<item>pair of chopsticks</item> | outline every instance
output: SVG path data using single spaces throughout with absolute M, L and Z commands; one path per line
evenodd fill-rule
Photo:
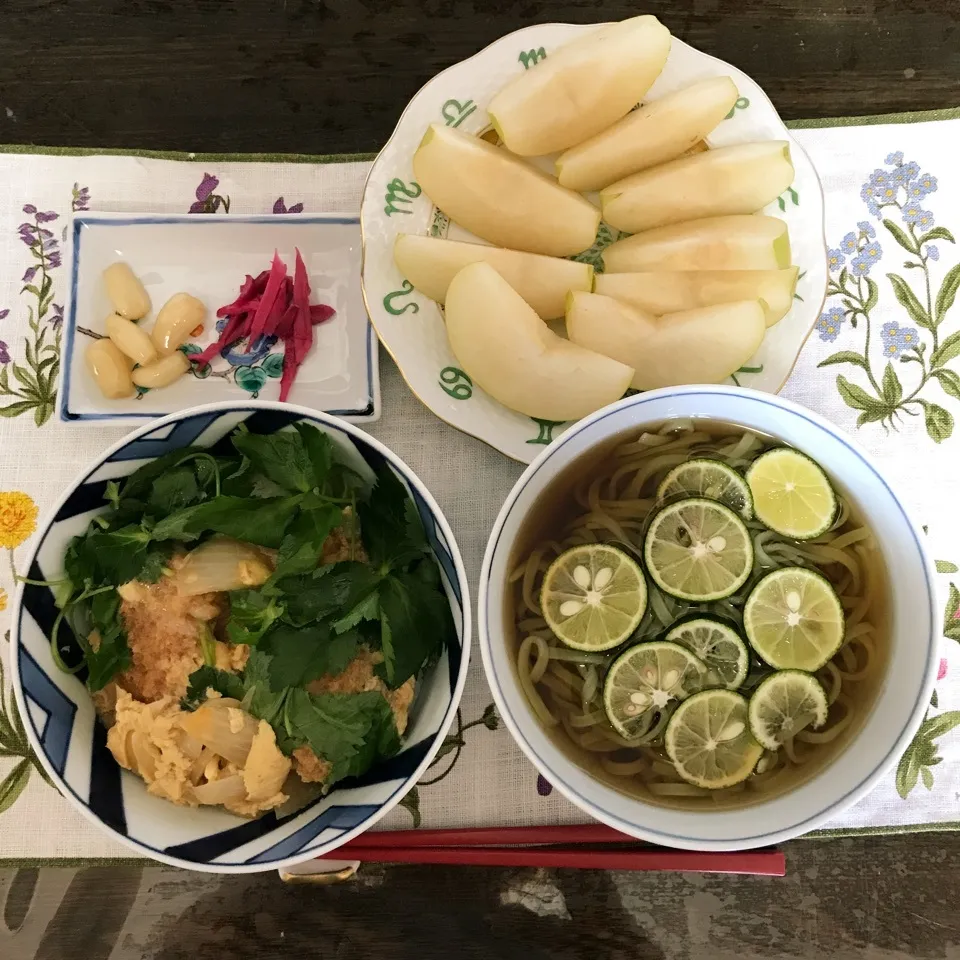
M 647 845 L 602 824 L 583 825 L 370 832 L 355 838 L 321 859 L 426 864 L 571 868 L 638 871 L 685 871 L 784 876 L 786 859 L 778 849 L 731 853 L 679 851 Z

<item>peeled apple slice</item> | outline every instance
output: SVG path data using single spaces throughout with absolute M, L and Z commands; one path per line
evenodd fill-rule
M 792 307 L 800 268 L 792 266 L 782 270 L 671 272 L 608 273 L 596 275 L 594 287 L 596 293 L 615 298 L 648 313 L 659 315 L 741 300 L 759 300 L 764 301 L 767 327 L 772 326 L 785 316 Z
M 556 172 L 561 185 L 580 191 L 598 190 L 633 173 L 679 157 L 709 134 L 731 111 L 739 95 L 733 80 L 727 76 L 701 80 L 686 88 L 644 104 L 607 129 L 563 153 L 556 161 Z
M 787 141 L 769 141 L 722 147 L 679 159 L 635 174 L 605 188 L 600 194 L 602 217 L 608 224 L 626 232 L 635 233 L 674 223 L 717 216 L 754 213 L 773 201 L 793 182 L 794 172 Z
M 720 383 L 753 356 L 761 344 L 766 327 L 763 306 L 759 301 L 745 301 L 702 308 L 655 317 L 604 295 L 576 292 L 569 295 L 566 319 L 567 334 L 573 343 L 633 366 L 635 370 L 631 386 L 641 390 L 686 384 Z
M 548 53 L 546 58 L 505 85 L 491 100 L 488 109 L 491 121 L 508 149 L 521 156 L 537 156 L 565 149 L 592 137 L 624 116 L 638 103 L 660 74 L 669 54 L 671 39 L 669 31 L 653 16 L 645 15 L 605 25 L 594 32 Z
M 606 272 L 749 270 L 776 270 L 788 268 L 791 263 L 790 244 L 786 223 L 778 218 L 759 215 L 737 215 L 702 219 L 656 228 L 618 241 L 604 249 L 603 258 Z
M 447 291 L 445 315 L 450 345 L 461 367 L 481 388 L 505 406 L 531 417 L 557 421 L 576 420 L 621 398 L 633 379 L 633 368 L 555 335 L 530 307 L 488 263 L 479 262 L 467 266 L 454 277 Z
M 543 320 L 564 315 L 566 293 L 572 290 L 592 290 L 595 269 L 589 264 L 501 248 L 431 237 L 400 234 L 394 244 L 394 259 L 402 274 L 419 290 L 431 299 L 443 304 L 451 280 L 466 265 L 480 261 L 489 263 Z
M 554 179 L 521 160 L 479 138 L 441 124 L 433 124 L 428 129 L 413 157 L 413 168 L 417 182 L 432 201 L 455 222 L 481 238 L 499 246 L 557 257 L 571 256 L 593 246 L 600 220 L 600 211 L 577 193 L 560 187 Z

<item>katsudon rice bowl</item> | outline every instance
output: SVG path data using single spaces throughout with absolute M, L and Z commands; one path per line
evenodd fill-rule
M 285 404 L 254 402 L 206 405 L 156 421 L 115 444 L 68 491 L 43 528 L 16 602 L 13 658 L 15 691 L 29 739 L 54 783 L 83 814 L 139 853 L 180 866 L 222 873 L 274 869 L 326 853 L 368 828 L 401 800 L 436 754 L 458 705 L 468 665 L 470 626 L 468 587 L 456 542 L 438 506 L 411 469 L 379 442 L 335 418 Z

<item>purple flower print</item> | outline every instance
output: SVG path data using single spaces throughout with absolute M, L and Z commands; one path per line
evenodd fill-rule
M 283 196 L 280 196 L 274 203 L 272 212 L 275 214 L 298 214 L 303 212 L 304 206 L 302 202 L 294 204 L 288 208 L 285 203 Z
M 937 679 L 938 681 L 943 679 L 947 675 L 948 669 L 948 662 L 946 658 L 941 658 L 939 662 L 939 666 L 938 670 Z
M 552 785 L 541 775 L 538 774 L 536 785 L 537 793 L 542 797 L 547 797 L 552 793 L 553 789 Z
M 926 249 L 926 254 L 929 259 L 935 261 L 939 261 L 939 250 L 937 246 L 930 244 Z
M 8 344 L 4 341 L 0 340 L 0 364 L 5 365 L 11 363 L 11 358 Z M 2 309 L 0 312 L 0 320 L 5 319 L 9 314 L 9 309 Z
M 203 202 L 208 199 L 219 184 L 219 179 L 213 175 L 205 173 L 201 182 L 197 188 L 195 193 L 197 201 Z
M 76 181 L 72 189 L 72 197 L 71 206 L 73 211 L 76 212 L 89 210 L 90 195 L 90 191 L 88 187 L 80 187 Z
M 218 177 L 212 174 L 204 173 L 203 177 L 195 192 L 196 200 L 191 205 L 188 212 L 193 214 L 200 213 L 216 213 L 221 207 L 229 214 L 230 197 L 224 197 L 214 192 L 218 187 L 220 182 Z
M 38 428 L 50 420 L 56 404 L 62 329 L 64 311 L 62 305 L 53 303 L 55 294 L 52 272 L 62 266 L 59 229 L 55 232 L 48 226 L 61 219 L 60 214 L 52 210 L 44 210 L 30 202 L 22 205 L 23 213 L 30 219 L 17 226 L 17 236 L 28 249 L 30 257 L 23 272 L 21 294 L 28 298 L 29 332 L 24 339 L 24 362 L 13 360 L 9 343 L 0 341 L 0 363 L 9 369 L 14 377 L 8 377 L 5 370 L 0 386 L 0 397 L 5 400 L 0 406 L 0 415 L 8 417 L 31 413 Z M 14 382 L 30 386 L 29 392 L 24 392 Z M 1 320 L 9 311 L 0 311 Z

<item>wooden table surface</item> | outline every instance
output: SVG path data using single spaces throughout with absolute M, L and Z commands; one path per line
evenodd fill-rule
M 375 151 L 387 137 L 407 100 L 432 75 L 509 31 L 537 21 L 590 21 L 656 13 L 678 37 L 745 70 L 766 88 L 785 119 L 927 109 L 960 105 L 960 0 L 651 0 L 646 4 L 579 0 L 4 0 L 0 4 L 0 142 L 174 150 L 326 153 Z M 903 958 L 959 956 L 957 835 L 927 835 L 795 842 L 787 846 L 788 876 L 784 880 L 591 872 L 393 867 L 365 869 L 355 881 L 336 887 L 285 886 L 273 875 L 220 878 L 149 865 L 0 869 L 0 960 L 195 960 L 199 957 L 268 960 L 273 957 L 568 958 Z

